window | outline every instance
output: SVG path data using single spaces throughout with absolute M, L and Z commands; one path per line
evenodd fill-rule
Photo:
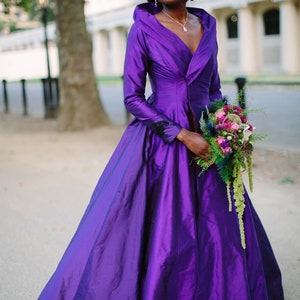
M 265 35 L 279 35 L 280 33 L 280 17 L 279 10 L 277 9 L 272 9 L 267 11 L 263 14 L 264 28 Z
M 227 34 L 229 39 L 239 38 L 238 37 L 238 18 L 237 14 L 233 14 L 229 16 L 226 21 L 227 25 Z

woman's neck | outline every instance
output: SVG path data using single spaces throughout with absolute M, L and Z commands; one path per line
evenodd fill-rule
M 163 5 L 163 10 L 169 15 L 173 18 L 179 21 L 183 21 L 186 19 L 187 13 L 186 7 L 185 4 L 178 4 L 176 5 Z

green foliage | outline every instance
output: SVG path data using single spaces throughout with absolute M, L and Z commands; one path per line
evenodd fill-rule
M 19 30 L 16 26 L 16 22 L 12 21 L 10 21 L 9 20 L 8 25 L 10 32 L 18 31 Z
M 31 20 L 36 19 L 40 14 L 40 8 L 37 0 L 1 0 L 4 6 L 4 12 L 7 14 L 11 13 L 10 12 L 10 8 L 14 6 L 20 7 L 24 9 L 24 11 L 28 13 Z M 47 9 L 47 17 L 48 21 L 53 21 L 55 18 L 55 0 L 48 0 L 49 3 L 46 9 Z
M 14 1 L 17 2 L 16 5 L 22 7 L 26 12 L 30 12 L 31 8 L 37 3 L 35 0 L 23 0 L 19 1 Z
M 5 10 L 3 11 L 7 14 L 11 13 L 10 12 L 10 7 L 15 6 L 21 7 L 27 12 L 29 12 L 33 4 L 37 2 L 34 0 L 3 0 L 1 1 L 4 6 Z
M 220 99 L 218 99 L 216 100 L 211 103 L 209 111 L 212 113 L 216 112 L 219 109 L 223 107 L 225 103 L 224 100 Z
M 268 134 L 263 133 L 261 134 L 253 134 L 252 137 L 252 142 L 261 141 L 265 139 L 266 137 L 267 139 Z
M 16 22 L 12 21 L 8 21 L 0 20 L 0 32 L 4 30 L 5 28 L 9 28 L 9 32 L 13 32 L 19 30 L 16 26 Z
M 280 182 L 280 183 L 285 184 L 291 184 L 295 183 L 294 179 L 290 177 L 285 177 L 281 179 Z
M 0 19 L 0 32 L 5 28 L 6 22 L 5 21 Z

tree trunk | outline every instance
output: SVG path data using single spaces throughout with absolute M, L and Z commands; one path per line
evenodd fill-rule
M 57 37 L 59 57 L 60 73 L 59 77 L 60 103 L 58 119 L 58 128 L 63 131 L 72 130 L 79 130 L 108 124 L 109 120 L 101 104 L 97 87 L 92 60 L 92 47 L 91 40 L 86 28 L 84 12 L 84 0 L 56 0 L 57 14 L 56 18 L 57 30 Z

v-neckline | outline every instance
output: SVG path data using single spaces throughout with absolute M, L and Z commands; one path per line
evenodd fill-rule
M 155 14 L 151 16 L 153 16 L 153 17 L 159 25 L 161 27 L 167 32 L 168 32 L 174 37 L 182 43 L 189 51 L 192 56 L 196 55 L 195 54 L 198 50 L 205 34 L 206 32 L 205 28 L 202 21 L 201 23 L 200 21 L 201 26 L 203 29 L 203 33 L 199 42 L 197 46 L 195 51 L 193 52 L 190 48 L 184 41 L 183 39 L 179 37 L 176 33 L 165 26 L 155 17 Z M 195 16 L 198 18 L 199 18 L 196 14 Z M 191 13 L 190 11 L 189 13 Z

